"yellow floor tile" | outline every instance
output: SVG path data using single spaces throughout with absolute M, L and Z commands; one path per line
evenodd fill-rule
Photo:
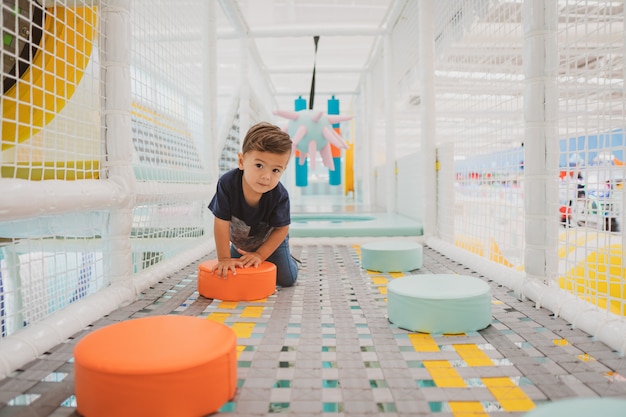
M 221 301 L 218 307 L 218 308 L 225 309 L 234 309 L 236 308 L 238 303 L 237 302 L 229 301 Z
M 245 307 L 240 316 L 241 317 L 245 317 L 256 318 L 261 317 L 262 313 L 263 313 L 264 307 L 262 306 L 248 306 L 246 307 Z
M 431 335 L 423 333 L 409 333 L 408 336 L 415 350 L 419 352 L 436 352 L 440 351 L 439 347 Z
M 453 346 L 461 358 L 466 362 L 468 366 L 494 366 L 493 362 L 477 345 L 473 344 L 455 344 Z
M 209 320 L 215 321 L 217 322 L 224 323 L 227 317 L 228 317 L 232 314 L 228 313 L 215 312 L 211 313 L 207 316 L 208 321 Z
M 233 330 L 238 338 L 249 338 L 255 325 L 255 323 L 236 322 L 238 323 L 235 323 L 231 326 Z
M 480 402 L 476 401 L 449 401 L 449 405 L 453 415 L 456 417 L 487 417 L 490 415 L 484 411 L 484 407 Z
M 424 361 L 423 363 L 425 367 L 429 372 L 434 382 L 437 387 L 465 387 L 466 385 L 464 380 L 452 366 L 449 361 L 442 360 L 440 361 Z
M 524 391 L 520 388 L 508 377 L 491 377 L 487 378 L 480 378 L 505 411 L 512 412 L 522 412 L 530 410 L 535 407 L 534 402 L 526 395 Z

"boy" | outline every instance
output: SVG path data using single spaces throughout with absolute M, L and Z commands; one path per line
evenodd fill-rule
M 225 278 L 230 270 L 236 276 L 236 268 L 256 267 L 264 260 L 274 263 L 277 268 L 277 285 L 284 287 L 293 286 L 297 280 L 298 268 L 295 260 L 290 254 L 288 233 L 290 221 L 290 204 L 288 192 L 279 181 L 286 168 L 292 152 L 292 142 L 288 134 L 276 126 L 265 122 L 261 122 L 251 127 L 245 136 L 241 151 L 238 155 L 238 167 L 225 173 L 218 179 L 217 190 L 208 207 L 214 214 L 214 233 L 218 262 L 212 269 L 213 273 Z

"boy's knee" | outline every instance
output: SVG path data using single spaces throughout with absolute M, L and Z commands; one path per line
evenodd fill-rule
M 277 277 L 277 286 L 284 287 L 289 287 L 294 286 L 296 282 L 298 277 L 298 271 L 296 267 L 296 270 L 291 273 L 283 274 L 279 274 Z
M 279 279 L 277 279 L 277 286 L 284 287 L 290 287 L 295 285 L 297 281 L 297 274 L 294 274 L 296 275 L 286 277 L 282 277 Z

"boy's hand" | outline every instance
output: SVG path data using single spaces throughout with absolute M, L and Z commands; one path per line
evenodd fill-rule
M 211 271 L 213 273 L 217 272 L 218 277 L 226 279 L 229 271 L 231 271 L 233 275 L 236 275 L 236 268 L 238 267 L 240 268 L 245 266 L 240 259 L 236 259 L 228 258 L 230 259 L 219 260 L 216 264 L 212 266 Z
M 256 252 L 247 252 L 238 248 L 237 251 L 242 255 L 239 259 L 242 263 L 244 268 L 252 266 L 257 267 L 264 260 L 262 256 Z

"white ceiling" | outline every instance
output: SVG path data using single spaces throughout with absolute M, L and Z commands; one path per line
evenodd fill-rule
M 292 110 L 294 101 L 300 94 L 308 101 L 311 89 L 314 64 L 316 69 L 314 107 L 326 110 L 326 100 L 334 94 L 342 103 L 349 103 L 358 91 L 361 77 L 383 32 L 385 21 L 395 0 L 219 0 L 218 15 L 218 39 L 233 37 L 238 30 L 246 31 L 253 50 L 257 51 L 276 99 L 278 108 Z M 218 51 L 220 65 L 235 65 L 239 58 L 238 51 Z M 317 54 L 315 50 L 314 36 L 319 36 Z M 225 52 L 230 58 L 226 61 Z

